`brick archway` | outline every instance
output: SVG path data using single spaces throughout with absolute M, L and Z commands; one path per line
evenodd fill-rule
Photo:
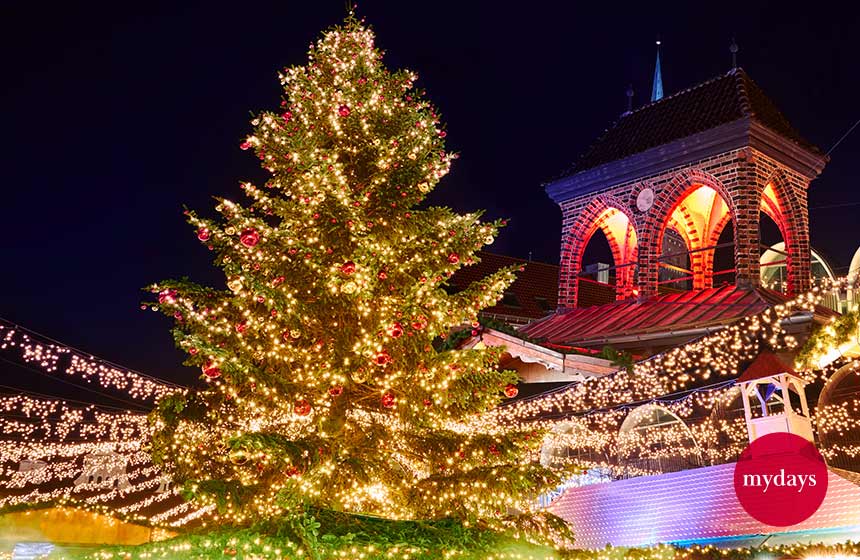
M 688 250 L 693 251 L 690 256 L 690 263 L 693 274 L 693 289 L 711 287 L 713 280 L 713 250 L 702 250 L 711 246 L 715 230 L 722 231 L 730 220 L 736 229 L 737 210 L 731 193 L 713 176 L 699 169 L 687 169 L 678 173 L 657 195 L 657 200 L 645 220 L 639 252 L 639 292 L 648 295 L 655 295 L 658 290 L 659 273 L 664 233 L 667 228 L 681 229 L 680 233 L 688 244 Z M 689 198 L 703 187 L 709 188 L 711 206 L 707 209 L 708 217 L 698 217 L 700 222 L 704 219 L 705 223 L 696 225 L 693 217 L 696 201 Z
M 810 248 L 806 204 L 797 200 L 797 195 L 782 172 L 777 169 L 764 184 L 761 192 L 760 211 L 764 213 L 776 223 L 785 244 L 788 295 L 794 295 L 809 290 L 811 286 L 811 271 L 809 267 Z
M 594 198 L 578 212 L 572 224 L 564 233 L 562 239 L 559 287 L 559 305 L 563 307 L 575 307 L 578 301 L 580 276 L 582 269 L 582 259 L 589 242 L 598 229 L 604 233 L 611 249 L 616 275 L 616 299 L 625 299 L 633 294 L 639 240 L 633 215 L 626 205 L 614 197 L 603 195 Z

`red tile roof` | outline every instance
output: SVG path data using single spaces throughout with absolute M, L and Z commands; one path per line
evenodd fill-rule
M 614 546 L 639 546 L 660 543 L 689 543 L 741 538 L 745 536 L 776 535 L 789 531 L 801 539 L 805 533 L 827 529 L 856 532 L 860 522 L 860 487 L 844 476 L 845 471 L 830 471 L 826 496 L 820 508 L 807 520 L 787 528 L 766 525 L 752 518 L 741 506 L 734 489 L 733 475 L 735 463 L 576 487 L 567 490 L 547 509 L 569 522 L 575 535 L 577 548 L 599 548 L 610 544 Z
M 596 167 L 718 126 L 744 118 L 749 118 L 780 134 L 806 150 L 821 155 L 821 150 L 803 138 L 756 83 L 741 69 L 733 69 L 727 73 L 647 105 L 619 119 L 580 157 L 570 172 L 577 172 Z
M 783 373 L 797 374 L 792 368 L 774 353 L 770 351 L 762 351 L 744 371 L 736 382 L 745 382 L 768 377 Z
M 785 296 L 763 288 L 743 289 L 733 286 L 722 287 L 661 295 L 641 301 L 629 300 L 591 307 L 561 310 L 550 316 L 522 327 L 519 331 L 532 339 L 553 344 L 599 344 L 607 339 L 618 336 L 676 332 L 694 328 L 725 325 L 741 318 L 761 313 L 771 306 L 785 302 Z
M 484 310 L 484 313 L 518 317 L 528 320 L 541 318 L 554 311 L 557 305 L 559 266 L 550 264 L 526 260 L 480 251 L 476 254 L 481 260 L 473 265 L 464 267 L 457 271 L 448 282 L 458 289 L 464 289 L 473 282 L 480 280 L 504 267 L 513 266 L 521 266 L 525 269 L 517 274 L 517 279 L 507 290 L 512 296 L 508 301 L 519 305 L 507 305 L 502 301 L 495 305 Z

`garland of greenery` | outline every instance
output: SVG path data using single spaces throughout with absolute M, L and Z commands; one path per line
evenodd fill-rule
M 814 368 L 818 357 L 822 355 L 830 349 L 837 348 L 857 336 L 860 325 L 860 311 L 855 311 L 843 314 L 829 324 L 817 326 L 798 353 L 796 359 L 797 364 L 803 369 Z
M 121 546 L 85 549 L 60 549 L 49 555 L 49 559 L 91 560 L 102 559 L 138 560 L 173 559 L 178 560 L 298 558 L 317 560 L 356 558 L 375 560 L 406 558 L 421 560 L 452 558 L 468 560 L 498 559 L 645 560 L 746 560 L 765 557 L 775 559 L 807 557 L 811 555 L 822 557 L 854 557 L 860 554 L 860 544 L 822 545 L 801 544 L 735 549 L 721 549 L 710 545 L 679 548 L 665 545 L 643 548 L 608 547 L 597 550 L 560 550 L 531 544 L 509 535 L 478 527 L 468 527 L 455 520 L 429 521 L 399 521 L 318 510 L 277 522 L 271 521 L 253 528 L 190 533 L 169 540 L 137 546 Z

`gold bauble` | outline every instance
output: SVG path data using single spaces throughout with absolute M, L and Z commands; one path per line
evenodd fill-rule
M 242 465 L 248 461 L 248 456 L 245 450 L 240 449 L 236 449 L 229 452 L 229 459 L 232 464 L 237 465 Z
M 240 291 L 242 289 L 243 285 L 242 281 L 240 277 L 232 277 L 227 283 L 228 288 L 235 293 Z
M 231 226 L 225 229 L 225 233 L 228 235 L 234 235 L 236 232 L 235 228 Z
M 357 289 L 357 285 L 353 282 L 348 282 L 344 284 L 343 284 L 341 288 L 342 291 L 347 294 L 351 294 L 355 292 Z
M 294 339 L 296 339 L 300 337 L 301 336 L 301 332 L 297 329 L 294 329 L 290 331 L 290 336 Z

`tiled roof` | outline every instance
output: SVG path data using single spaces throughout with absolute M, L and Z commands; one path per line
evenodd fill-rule
M 773 102 L 753 80 L 741 69 L 733 69 L 727 73 L 680 92 L 644 106 L 620 118 L 593 144 L 582 155 L 566 175 L 592 168 L 677 140 L 744 118 L 749 118 L 779 134 L 812 153 L 821 154 L 820 149 L 804 139 L 782 114 Z
M 590 341 L 600 341 L 617 336 L 675 332 L 693 328 L 724 325 L 744 317 L 760 313 L 772 306 L 786 301 L 783 295 L 762 288 L 744 289 L 730 286 L 662 295 L 640 301 L 636 300 L 621 301 L 597 306 L 561 310 L 550 316 L 520 328 L 523 334 L 538 341 L 556 344 L 584 344 Z
M 559 269 L 557 265 L 531 261 L 480 251 L 477 255 L 481 260 L 473 265 L 460 268 L 448 282 L 459 289 L 464 289 L 473 282 L 480 280 L 504 267 L 513 266 L 521 266 L 525 269 L 517 273 L 517 279 L 507 290 L 512 296 L 484 310 L 485 313 L 503 315 L 528 319 L 538 319 L 557 309 L 557 300 Z
M 860 523 L 860 487 L 833 471 L 829 473 L 827 493 L 821 506 L 809 519 L 791 527 L 776 527 L 764 524 L 749 516 L 739 502 L 734 489 L 733 475 L 735 462 L 721 465 L 570 488 L 548 507 L 550 511 L 568 521 L 575 535 L 577 548 L 599 548 L 609 544 L 615 546 L 639 546 L 660 543 L 692 543 L 791 532 L 797 534 L 814 531 L 842 529 L 856 532 Z
M 739 382 L 745 382 L 772 376 L 783 373 L 797 374 L 792 367 L 781 359 L 774 353 L 770 351 L 762 351 L 743 372 L 736 381 Z

